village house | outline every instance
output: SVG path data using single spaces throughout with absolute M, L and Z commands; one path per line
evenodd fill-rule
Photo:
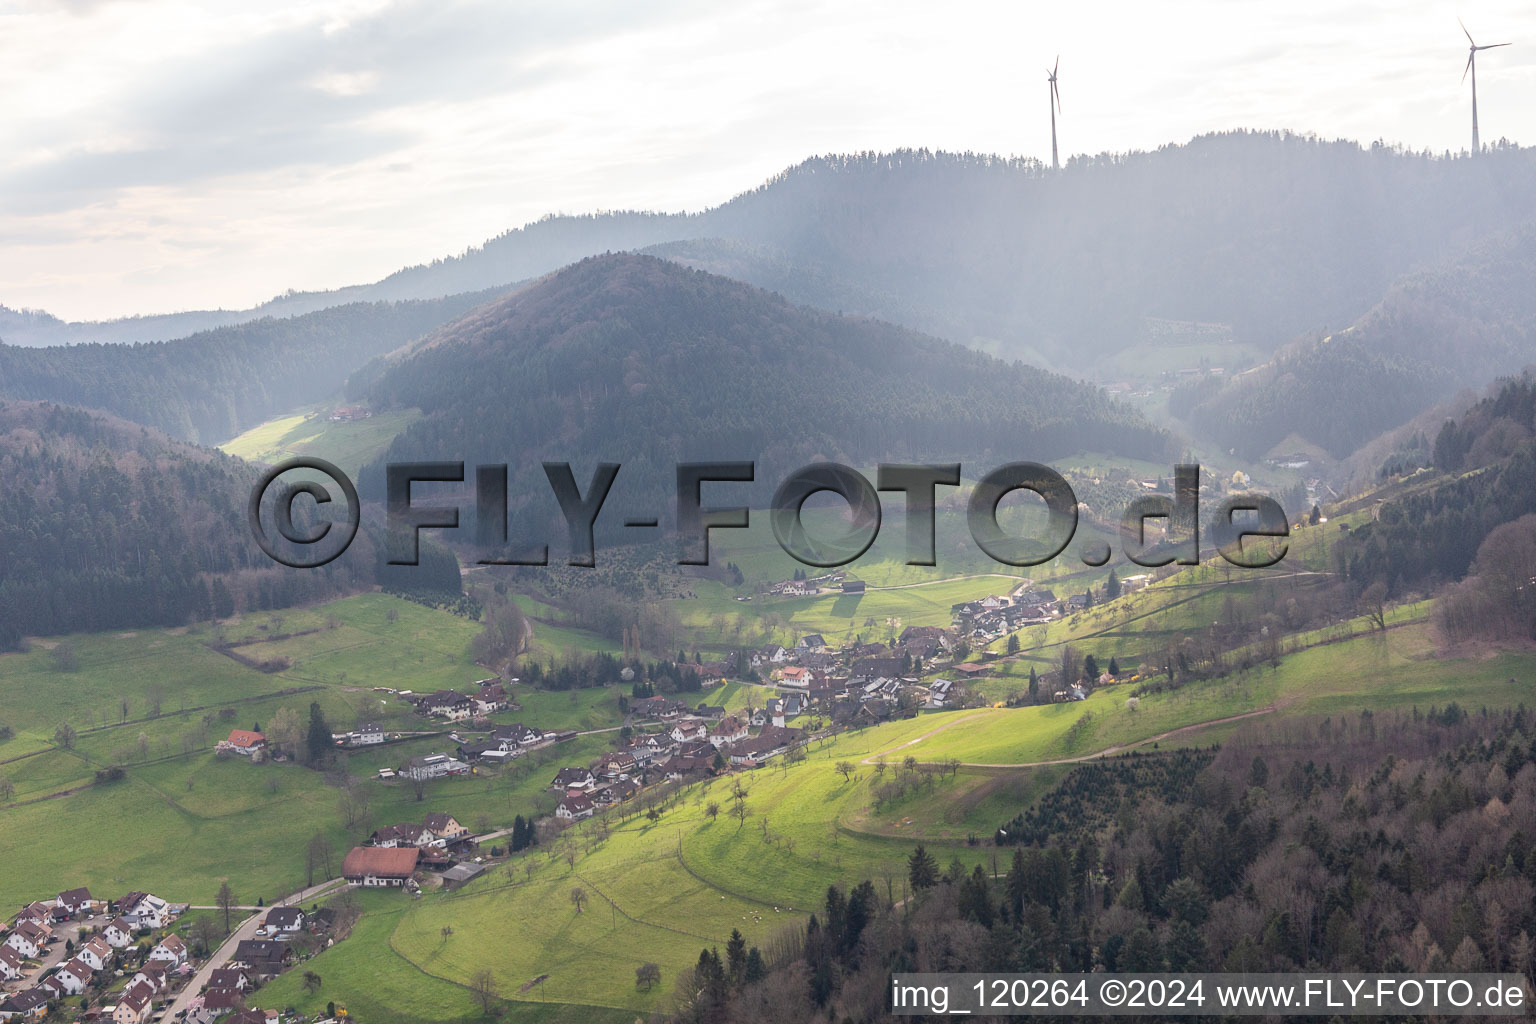
M 547 737 L 543 731 L 520 723 L 513 723 L 508 725 L 497 726 L 490 735 L 492 739 L 516 748 L 527 749 L 545 741 Z
M 94 972 L 90 965 L 77 956 L 60 967 L 41 984 L 55 993 L 56 998 L 78 994 L 86 988 Z
M 355 847 L 344 858 L 342 874 L 347 881 L 366 887 L 402 887 L 409 880 L 416 870 L 421 851 L 413 847 L 397 848 Z
M 170 982 L 169 975 L 172 966 L 165 960 L 147 960 L 131 978 L 128 987 L 141 983 L 148 985 L 154 994 L 159 994 L 169 987 Z
M 5 943 L 26 958 L 31 959 L 38 957 L 51 935 L 51 928 L 28 921 L 16 924 L 6 938 Z
M 177 935 L 173 933 L 167 935 L 148 952 L 147 960 L 168 963 L 173 968 L 178 967 L 187 962 L 189 953 L 184 941 Z
M 16 949 L 8 945 L 0 945 L 0 980 L 11 981 L 19 980 L 22 976 L 25 959 Z
M 133 943 L 134 923 L 123 917 L 119 917 L 110 922 L 102 932 L 102 936 L 112 948 L 123 948 Z
M 596 808 L 592 799 L 584 793 L 573 793 L 566 796 L 557 804 L 554 812 L 556 817 L 563 820 L 572 821 L 590 817 L 595 813 Z
M 208 991 L 218 990 L 223 991 L 243 992 L 250 988 L 251 982 L 247 972 L 240 968 L 226 967 L 216 969 L 211 972 L 206 987 Z
M 451 815 L 445 812 L 432 812 L 425 817 L 423 825 L 426 830 L 436 839 L 446 843 L 452 843 L 469 835 L 469 830 L 463 826 Z
M 88 888 L 80 887 L 59 893 L 55 905 L 71 917 L 90 914 L 95 908 Z
M 417 708 L 422 715 L 442 718 L 452 722 L 469 718 L 474 712 L 474 702 L 469 695 L 453 690 L 441 689 L 418 699 Z
M 109 945 L 100 935 L 92 937 L 81 945 L 76 954 L 90 965 L 93 970 L 102 970 L 110 963 L 113 957 L 113 951 Z
M 54 920 L 54 908 L 51 904 L 40 901 L 35 901 L 19 912 L 15 919 L 15 923 L 28 922 L 51 927 Z
M 216 751 L 227 751 L 258 760 L 264 753 L 267 745 L 266 737 L 262 733 L 246 730 L 236 729 L 231 731 L 227 739 L 219 742 L 216 746 Z
M 708 737 L 712 745 L 717 749 L 730 746 L 748 737 L 749 733 L 746 723 L 734 716 L 730 716 L 721 720 L 715 727 Z
M 589 769 L 581 767 L 567 767 L 560 770 L 555 777 L 549 788 L 563 792 L 580 791 L 590 790 L 595 786 L 597 781 L 594 775 Z
M 305 914 L 302 908 L 293 906 L 277 906 L 269 910 L 263 920 L 260 933 L 267 937 L 282 940 L 289 938 L 301 931 L 305 922 Z
M 802 689 L 808 688 L 812 670 L 797 665 L 783 668 L 779 673 L 779 685 L 783 687 Z
M 781 665 L 789 661 L 789 654 L 783 646 L 776 644 L 771 644 L 752 652 L 750 662 L 753 668 Z
M 434 837 L 421 825 L 410 823 L 404 823 L 385 827 L 374 831 L 370 836 L 370 843 L 375 847 L 389 849 L 406 847 L 421 848 L 430 844 Z
M 808 653 L 822 653 L 826 651 L 826 642 L 820 634 L 810 634 L 800 638 L 795 647 L 796 653 L 802 655 Z
M 617 751 L 609 754 L 600 759 L 598 765 L 598 771 L 604 779 L 613 780 L 627 778 L 637 773 L 639 769 L 638 761 L 631 755 L 622 751 Z
M 783 752 L 800 737 L 798 731 L 770 725 L 764 728 L 758 736 L 734 745 L 729 749 L 729 760 L 732 765 L 750 767 L 760 765 Z
M 349 745 L 356 746 L 377 745 L 385 742 L 386 736 L 384 728 L 381 724 L 374 722 L 370 722 L 359 725 L 348 738 Z
M 152 894 L 141 892 L 131 892 L 114 903 L 115 911 L 137 927 L 162 928 L 168 925 L 175 916 L 167 901 Z
M 699 720 L 686 720 L 676 724 L 669 733 L 674 742 L 680 744 L 692 741 L 708 739 L 708 730 L 707 723 Z
M 112 1012 L 112 1024 L 144 1024 L 152 1017 L 154 992 L 149 985 L 141 982 L 130 986 L 124 990 Z
M 469 769 L 468 765 L 445 754 L 435 753 L 429 755 L 414 757 L 398 771 L 400 775 L 414 781 L 426 781 L 447 776 L 468 774 Z
M 50 997 L 46 989 L 34 987 L 13 993 L 0 1002 L 0 1020 L 27 1020 L 40 1019 L 46 1014 Z

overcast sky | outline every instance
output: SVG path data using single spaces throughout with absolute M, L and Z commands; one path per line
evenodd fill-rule
M 1295 0 L 1289 3 L 949 3 L 847 0 L 838 3 L 668 0 L 475 4 L 310 0 L 303 3 L 27 2 L 0 1 L 0 305 L 46 309 L 70 320 L 257 303 L 289 288 L 325 288 L 374 280 L 402 266 L 450 254 L 546 213 L 621 208 L 694 211 L 723 201 L 811 154 L 912 146 L 1050 157 L 1045 68 L 1060 54 L 1062 155 L 1154 147 L 1230 127 L 1281 128 L 1442 150 L 1469 146 L 1470 89 L 1459 81 L 1467 54 L 1458 14 L 1481 42 L 1514 42 L 1478 61 L 1482 137 L 1536 144 L 1536 6 L 1529 0 Z

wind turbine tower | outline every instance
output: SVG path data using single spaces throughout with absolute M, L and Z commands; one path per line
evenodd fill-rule
M 1048 71 L 1048 75 L 1051 122 L 1052 146 L 1052 158 L 1053 170 L 1059 170 L 1059 165 L 1056 126 L 1056 116 L 1060 109 L 1059 92 L 1057 82 L 1057 70 L 1059 66 L 1059 54 L 1054 67 Z
M 1469 41 L 1469 58 L 1463 74 L 1464 83 L 1469 72 L 1472 80 L 1472 151 L 1474 155 L 1480 153 L 1480 143 L 1477 110 L 1477 99 L 1475 57 L 1478 51 L 1502 47 L 1510 44 L 1493 44 L 1480 46 L 1475 43 L 1465 25 L 1458 20 Z M 1054 74 L 1052 80 L 1054 84 Z

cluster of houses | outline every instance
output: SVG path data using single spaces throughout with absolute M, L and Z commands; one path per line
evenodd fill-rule
M 1083 600 L 1081 595 L 1070 598 L 1063 604 L 1049 588 L 1034 588 L 1029 581 L 1024 581 L 1008 595 L 993 595 L 952 606 L 951 615 L 956 629 L 974 642 L 989 643 L 1023 627 L 1047 623 L 1065 612 L 1078 610 Z
M 485 679 L 475 684 L 478 688 L 476 692 L 469 693 L 448 689 L 440 689 L 425 696 L 402 691 L 400 695 L 414 705 L 419 714 L 452 722 L 482 718 L 499 711 L 520 709 L 502 682 L 497 679 Z
M 51 1002 L 85 992 L 91 984 L 119 976 L 119 952 L 135 944 L 146 931 L 168 927 L 182 909 L 146 892 L 131 892 L 116 901 L 95 900 L 86 888 L 75 888 L 26 906 L 5 926 L 0 948 L 0 979 L 9 989 L 0 1000 L 0 1021 L 37 1019 L 45 1015 Z M 154 945 L 111 1002 L 94 1011 L 95 1018 L 121 1024 L 144 1024 L 151 1019 L 155 1003 L 176 980 L 190 971 L 188 948 L 173 932 Z M 111 915 L 104 927 L 90 924 L 100 915 Z

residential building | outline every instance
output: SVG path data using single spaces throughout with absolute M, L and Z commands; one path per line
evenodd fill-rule
M 566 796 L 557 804 L 554 812 L 556 817 L 565 820 L 572 821 L 590 817 L 595 813 L 596 808 L 593 800 L 584 793 L 573 793 Z
M 344 860 L 342 874 L 350 882 L 367 887 L 402 887 L 415 872 L 421 852 L 415 848 L 403 848 L 389 849 L 374 847 L 356 847 L 347 854 Z

